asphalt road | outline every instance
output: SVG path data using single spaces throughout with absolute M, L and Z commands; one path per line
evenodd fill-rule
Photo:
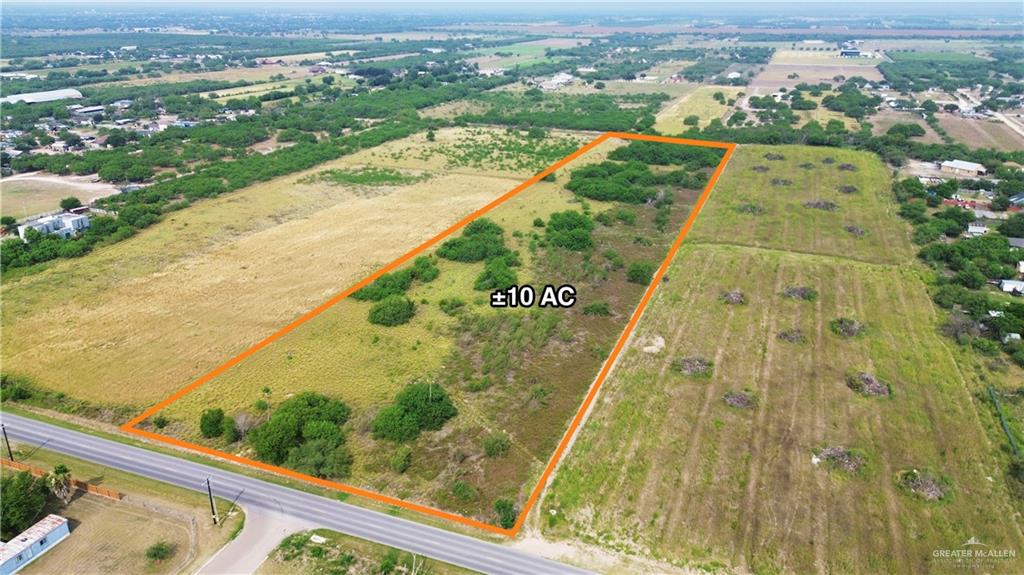
M 204 479 L 210 477 L 215 497 L 236 501 L 245 508 L 261 508 L 288 515 L 337 531 L 484 573 L 526 575 L 556 573 L 587 573 L 582 570 L 495 544 L 348 504 L 205 465 L 10 414 L 2 414 L 2 421 L 10 438 L 58 452 L 196 491 L 205 491 Z

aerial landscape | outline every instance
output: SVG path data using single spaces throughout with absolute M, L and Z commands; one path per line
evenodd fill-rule
M 486 3 L 105 3 L 5 1 L 0 33 L 0 519 L 0 573 L 680 573 L 1021 573 L 1024 569 L 1024 13 L 1019 3 L 876 3 L 872 2 Z

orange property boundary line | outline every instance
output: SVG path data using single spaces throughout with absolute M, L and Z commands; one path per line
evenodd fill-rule
M 582 147 L 395 260 L 346 290 L 336 295 L 251 347 L 212 370 L 122 425 L 121 430 L 143 437 L 316 485 L 478 528 L 497 534 L 514 537 L 520 530 L 577 430 L 675 255 L 678 251 L 734 151 L 737 144 L 607 131 Z M 383 275 L 397 268 L 481 216 L 602 143 L 612 138 L 718 148 L 725 152 L 641 299 L 546 466 L 512 528 L 503 528 L 435 508 L 403 500 L 350 485 L 323 479 L 137 428 L 140 423 L 326 310 Z

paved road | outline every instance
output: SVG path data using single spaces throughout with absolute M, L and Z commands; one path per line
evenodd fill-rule
M 525 575 L 556 573 L 587 573 L 582 570 L 495 544 L 359 507 L 205 465 L 10 414 L 3 414 L 2 421 L 12 439 L 36 445 L 45 443 L 44 448 L 196 491 L 205 491 L 204 479 L 210 477 L 215 496 L 230 500 L 237 498 L 242 507 L 286 513 L 299 520 L 484 573 Z

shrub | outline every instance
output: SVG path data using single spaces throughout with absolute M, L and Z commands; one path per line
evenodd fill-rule
M 461 501 L 469 501 L 473 499 L 477 496 L 477 491 L 468 483 L 462 480 L 457 480 L 452 484 L 451 491 L 454 496 Z
M 234 443 L 240 438 L 240 434 L 233 419 L 228 417 L 224 417 L 222 423 L 222 437 L 229 443 Z
M 487 218 L 478 218 L 467 225 L 461 236 L 445 241 L 437 251 L 438 256 L 450 260 L 464 262 L 474 262 L 486 260 L 507 254 L 508 250 L 504 244 L 502 228 Z
M 167 418 L 162 415 L 158 415 L 153 421 L 154 426 L 158 429 L 162 429 L 166 427 L 169 423 Z
M 278 465 L 285 461 L 291 450 L 311 439 L 306 433 L 315 435 L 322 440 L 324 436 L 322 426 L 309 425 L 310 422 L 321 421 L 328 423 L 339 429 L 349 419 L 349 409 L 343 402 L 312 392 L 305 392 L 286 400 L 280 404 L 269 420 L 249 431 L 248 440 L 255 450 L 257 458 Z M 343 437 L 340 433 L 337 437 Z
M 517 511 L 513 502 L 506 499 L 500 499 L 495 501 L 494 508 L 498 518 L 498 522 L 501 527 L 508 529 L 512 528 L 515 524 L 517 516 Z
M 82 205 L 81 201 L 75 197 L 66 197 L 61 200 L 59 205 L 62 210 L 69 211 L 73 209 L 81 207 Z
M 627 277 L 628 281 L 639 284 L 645 285 L 651 282 L 653 275 L 657 269 L 656 263 L 645 261 L 638 261 L 629 265 L 627 272 Z
M 430 382 L 409 384 L 397 394 L 394 403 L 382 409 L 374 420 L 372 426 L 374 438 L 387 439 L 400 442 L 415 439 L 423 430 L 439 430 L 446 421 L 457 414 L 457 410 L 442 387 Z
M 497 257 L 487 261 L 484 271 L 479 275 L 474 285 L 474 289 L 479 290 L 498 290 L 506 288 L 516 284 L 517 280 L 517 276 L 514 270 L 508 265 L 508 258 L 504 257 Z
M 211 438 L 221 436 L 223 432 L 223 423 L 225 415 L 223 410 L 219 408 L 206 409 L 201 415 L 200 420 L 200 431 L 204 438 Z
M 551 214 L 546 229 L 546 234 L 552 245 L 576 251 L 583 251 L 589 249 L 592 245 L 591 232 L 594 226 L 593 221 L 584 213 L 570 210 Z
M 415 313 L 415 304 L 409 299 L 401 295 L 391 295 L 376 303 L 369 311 L 369 321 L 374 324 L 386 326 L 394 326 L 407 323 L 411 319 Z
M 536 227 L 541 228 L 545 227 L 545 223 L 543 219 L 539 217 L 538 217 L 533 220 L 533 226 Z
M 412 449 L 403 445 L 398 447 L 389 459 L 389 467 L 395 472 L 400 474 L 405 472 L 411 464 L 412 454 Z
M 465 305 L 465 302 L 460 298 L 446 298 L 441 300 L 439 304 L 441 311 L 450 316 L 453 316 L 459 313 Z
M 611 310 L 609 304 L 606 302 L 595 302 L 584 306 L 583 311 L 584 315 L 603 316 L 607 316 L 611 315 Z
M 500 433 L 493 433 L 485 438 L 483 444 L 486 456 L 494 458 L 505 455 L 509 450 L 511 446 L 510 439 L 504 434 Z
M 174 552 L 174 547 L 172 544 L 165 541 L 160 541 L 147 548 L 146 553 L 146 557 L 152 562 L 158 563 L 170 558 Z

